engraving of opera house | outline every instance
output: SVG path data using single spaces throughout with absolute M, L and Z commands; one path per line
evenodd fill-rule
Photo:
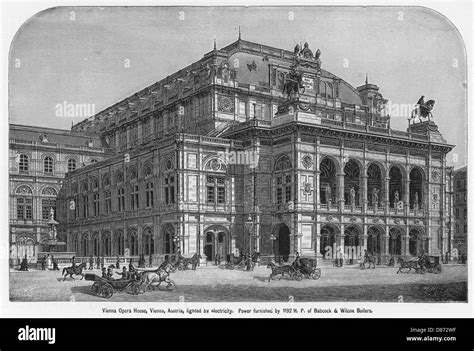
M 287 260 L 296 254 L 326 258 L 327 247 L 358 247 L 380 257 L 384 263 L 394 256 L 417 256 L 421 250 L 433 255 L 440 255 L 451 249 L 453 234 L 452 168 L 446 166 L 446 155 L 454 146 L 447 144 L 432 120 L 410 124 L 406 131 L 390 129 L 390 117 L 382 112 L 386 101 L 379 92 L 378 86 L 367 82 L 356 88 L 321 67 L 321 51 L 312 52 L 307 44 L 290 51 L 239 40 L 221 49 L 216 48 L 191 65 L 144 89 L 74 126 L 73 131 L 100 135 L 115 155 L 68 173 L 58 199 L 58 219 L 66 230 L 67 250 L 82 256 L 153 255 L 155 261 L 163 260 L 167 255 L 200 253 L 204 261 L 244 249 Z

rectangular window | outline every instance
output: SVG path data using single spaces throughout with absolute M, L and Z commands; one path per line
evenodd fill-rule
M 106 214 L 110 214 L 111 212 L 111 195 L 110 191 L 106 191 L 104 192 L 105 200 L 105 212 Z
M 207 189 L 207 202 L 210 203 L 214 204 L 215 202 L 215 190 L 214 186 L 208 186 Z
M 85 195 L 82 200 L 83 202 L 83 218 L 87 218 L 89 215 L 89 206 L 88 197 L 89 196 Z
M 153 207 L 154 205 L 153 201 L 154 193 L 154 183 L 152 182 L 148 182 L 146 185 L 146 207 Z
M 291 201 L 291 186 L 286 186 L 285 191 L 285 202 L 287 203 Z
M 131 190 L 130 198 L 131 202 L 131 209 L 134 210 L 139 208 L 139 200 L 138 185 L 132 185 Z
M 118 212 L 122 212 L 125 211 L 125 193 L 124 188 L 118 188 L 117 190 Z
M 169 175 L 164 178 L 165 185 L 165 203 L 167 204 L 171 204 L 175 203 L 175 193 L 174 195 L 175 189 L 175 180 L 173 175 Z
M 94 216 L 98 216 L 100 215 L 99 198 L 99 193 L 95 193 L 93 196 L 93 200 Z
M 277 199 L 276 199 L 278 204 L 281 204 L 282 202 L 282 189 L 283 188 L 279 187 L 277 189 Z

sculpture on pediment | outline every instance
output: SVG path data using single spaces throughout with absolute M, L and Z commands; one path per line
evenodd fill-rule
M 302 80 L 302 72 L 297 71 L 295 67 L 292 67 L 291 71 L 289 73 L 286 77 L 283 89 L 283 93 L 287 93 L 287 98 L 289 99 L 294 95 L 296 95 L 300 93 L 304 93 L 304 88 Z

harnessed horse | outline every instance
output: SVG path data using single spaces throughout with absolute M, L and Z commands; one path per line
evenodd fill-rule
M 171 288 L 175 286 L 174 282 L 169 279 L 170 273 L 174 273 L 176 269 L 174 265 L 168 261 L 164 261 L 157 270 L 151 271 L 146 271 L 142 272 L 139 276 L 140 280 L 140 286 L 145 284 L 145 288 L 144 288 L 143 292 L 145 292 L 149 286 L 152 286 L 154 291 L 155 288 L 160 286 L 162 282 L 167 283 L 166 289 Z M 153 285 L 154 283 L 158 283 L 157 285 Z
M 192 270 L 196 270 L 196 269 L 199 264 L 200 260 L 202 257 L 199 253 L 195 253 L 191 258 L 186 258 L 181 256 L 177 264 L 178 264 L 178 267 L 182 267 L 183 270 L 186 270 L 189 264 L 190 265 Z
M 68 275 L 74 280 L 73 275 L 81 275 L 81 281 L 84 277 L 84 275 L 82 272 L 86 265 L 86 263 L 81 263 L 81 264 L 75 267 L 72 266 L 63 268 L 62 275 L 64 276 L 63 281 L 66 279 Z
M 365 264 L 368 263 L 368 268 L 370 269 L 371 264 L 373 265 L 373 269 L 375 269 L 375 266 L 377 261 L 377 257 L 372 255 L 368 255 L 364 257 L 364 261 L 362 263 L 362 269 L 365 269 Z

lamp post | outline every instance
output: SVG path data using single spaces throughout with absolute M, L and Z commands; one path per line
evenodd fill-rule
M 249 248 L 247 258 L 247 270 L 251 270 L 251 262 L 252 246 L 251 233 L 253 226 L 253 220 L 251 214 L 249 214 L 246 222 L 245 223 L 245 228 L 247 229 L 248 235 L 248 246 Z
M 271 250 L 271 255 L 273 258 L 274 254 L 274 243 L 277 238 L 275 238 L 277 237 L 273 234 L 270 235 L 270 240 L 272 241 Z

